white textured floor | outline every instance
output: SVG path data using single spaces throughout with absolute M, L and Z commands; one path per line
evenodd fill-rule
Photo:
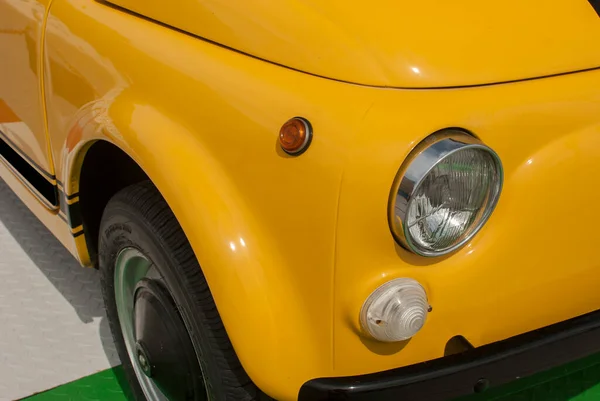
M 15 400 L 97 372 L 119 364 L 103 309 L 103 304 L 99 284 L 99 276 L 96 270 L 81 267 L 68 252 L 28 210 L 0 179 L 0 401 Z

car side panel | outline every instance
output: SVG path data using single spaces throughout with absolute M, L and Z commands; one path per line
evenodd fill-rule
M 56 180 L 45 120 L 42 65 L 43 55 L 44 23 L 52 0 L 0 0 L 0 139 L 5 147 L 0 162 L 0 176 L 29 208 L 74 256 L 80 256 L 76 244 L 83 239 L 82 232 L 73 231 L 69 225 L 69 205 L 78 202 L 76 197 L 68 198 L 64 196 L 61 183 Z
M 41 58 L 44 16 L 49 6 L 50 0 L 0 0 L 0 71 L 0 131 L 3 139 L 12 142 L 16 148 L 27 155 L 36 169 L 49 180 L 54 173 L 46 133 L 43 102 L 41 90 Z
M 56 213 L 50 213 L 44 204 L 40 202 L 38 197 L 31 192 L 5 163 L 0 162 L 0 177 L 11 189 L 29 209 L 46 227 L 74 256 L 78 256 L 78 251 L 76 247 L 76 243 L 69 227 Z

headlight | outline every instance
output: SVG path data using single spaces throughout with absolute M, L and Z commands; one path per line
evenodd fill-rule
M 477 139 L 459 130 L 449 129 L 433 134 L 416 147 L 404 163 L 395 179 L 390 202 L 389 217 L 391 230 L 397 241 L 406 248 L 422 256 L 439 256 L 453 251 L 469 241 L 485 223 L 493 211 L 501 191 L 503 176 L 501 162 L 496 153 Z

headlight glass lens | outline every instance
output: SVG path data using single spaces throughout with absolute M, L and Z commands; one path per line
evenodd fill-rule
M 392 231 L 401 244 L 416 253 L 425 256 L 436 256 L 453 251 L 468 241 L 483 225 L 490 215 L 498 199 L 502 183 L 502 168 L 498 156 L 490 149 L 474 138 L 460 132 L 451 131 L 428 142 L 418 150 L 418 155 L 409 158 L 407 168 L 399 179 L 392 219 Z
M 496 173 L 492 157 L 488 152 L 477 149 L 468 149 L 456 153 L 444 159 L 433 168 L 422 182 L 409 205 L 407 224 L 411 239 L 421 248 L 433 251 L 446 249 L 457 243 L 473 224 L 477 220 L 477 216 L 490 198 L 490 191 Z

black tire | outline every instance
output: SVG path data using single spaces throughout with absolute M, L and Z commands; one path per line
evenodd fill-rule
M 134 247 L 147 257 L 159 271 L 169 292 L 173 298 L 186 327 L 199 358 L 210 401 L 245 401 L 269 399 L 252 382 L 242 367 L 229 340 L 204 276 L 190 245 L 176 219 L 157 189 L 148 181 L 125 188 L 117 193 L 109 202 L 102 217 L 99 240 L 99 266 L 101 271 L 102 289 L 108 318 L 116 347 L 133 394 L 138 401 L 145 400 L 128 355 L 120 326 L 115 299 L 114 280 L 115 260 L 120 251 L 127 247 Z

